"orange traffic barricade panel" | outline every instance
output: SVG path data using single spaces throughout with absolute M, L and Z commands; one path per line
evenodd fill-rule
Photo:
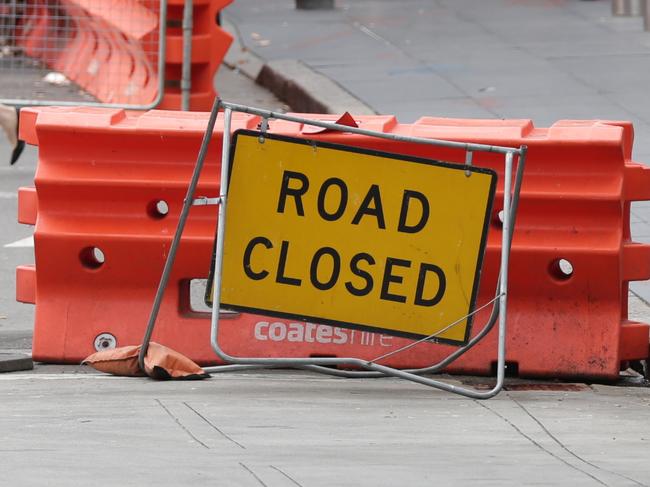
M 548 128 L 537 128 L 528 120 L 467 120 L 424 118 L 413 124 L 399 124 L 393 116 L 354 116 L 358 127 L 399 134 L 510 146 L 528 145 L 529 150 L 510 262 L 507 361 L 523 376 L 616 379 L 622 362 L 647 358 L 649 325 L 626 320 L 628 281 L 650 279 L 650 246 L 631 242 L 629 230 L 630 199 L 650 199 L 646 170 L 631 160 L 632 127 L 628 123 L 599 121 L 561 121 Z M 86 108 L 24 109 L 20 132 L 28 142 L 39 145 L 39 161 L 35 181 L 39 207 L 35 231 L 36 274 L 36 315 L 33 356 L 37 361 L 76 362 L 93 352 L 96 338 L 109 333 L 120 346 L 140 343 L 209 114 L 153 111 L 142 114 Z M 245 356 L 355 356 L 370 360 L 410 342 L 404 338 L 243 313 L 224 314 L 220 324 L 220 343 L 228 353 Z M 205 205 L 192 208 L 153 337 L 201 364 L 219 363 L 210 346 L 209 313 L 192 305 L 191 282 L 208 276 L 216 222 L 216 209 Z M 271 120 L 269 130 L 274 133 L 464 164 L 464 152 L 453 149 L 386 140 L 347 133 L 316 132 L 301 124 Z M 477 303 L 478 307 L 494 298 L 500 253 L 502 186 L 497 189 Z M 494 329 L 483 341 L 448 367 L 448 372 L 490 374 L 496 354 L 496 333 Z M 423 367 L 435 363 L 455 349 L 448 345 L 424 343 L 380 362 L 395 367 Z M 212 196 L 219 194 L 219 171 L 223 125 L 219 118 L 197 195 Z M 502 160 L 497 154 L 476 153 L 473 164 L 493 169 L 502 177 Z M 259 122 L 256 117 L 234 113 L 234 128 L 255 128 Z M 477 334 L 490 313 L 487 309 L 477 313 L 472 334 Z M 313 119 L 332 120 L 338 115 L 314 115 Z

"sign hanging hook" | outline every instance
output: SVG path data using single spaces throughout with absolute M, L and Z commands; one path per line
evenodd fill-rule
M 466 166 L 465 175 L 468 177 L 470 177 L 472 173 L 471 174 L 470 168 L 472 167 L 473 161 L 473 153 L 472 151 L 468 151 L 466 152 L 465 165 Z
M 265 141 L 265 137 L 267 132 L 269 128 L 269 121 L 268 117 L 263 117 L 262 120 L 258 126 L 258 130 L 259 129 L 261 133 L 258 139 L 262 145 Z

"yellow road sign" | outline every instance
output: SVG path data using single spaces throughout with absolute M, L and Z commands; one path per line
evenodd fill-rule
M 458 345 L 468 341 L 471 317 L 441 333 L 448 324 L 470 313 L 474 307 L 497 176 L 492 170 L 471 167 L 469 177 L 464 166 L 269 134 L 261 140 L 259 132 L 239 131 L 234 135 L 226 219 L 221 298 L 223 308 L 299 319 L 417 338 L 439 333 L 437 340 Z

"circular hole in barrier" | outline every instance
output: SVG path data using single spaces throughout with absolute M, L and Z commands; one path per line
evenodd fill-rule
M 571 278 L 574 272 L 574 268 L 572 264 L 569 260 L 563 258 L 559 258 L 552 261 L 549 267 L 549 272 L 553 278 L 562 281 L 569 280 L 567 279 Z
M 167 202 L 163 200 L 154 200 L 148 204 L 147 208 L 147 212 L 149 216 L 155 219 L 161 219 L 168 215 L 169 211 L 169 207 Z
M 79 257 L 81 262 L 83 266 L 89 269 L 97 269 L 101 267 L 105 262 L 105 256 L 102 250 L 97 247 L 87 247 L 81 250 Z
M 504 216 L 504 212 L 503 210 L 499 210 L 493 214 L 493 216 L 492 221 L 494 225 L 498 227 L 502 227 L 503 226 Z

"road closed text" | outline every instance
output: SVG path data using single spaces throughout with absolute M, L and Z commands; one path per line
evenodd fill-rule
M 397 256 L 387 256 L 381 260 L 368 251 L 360 251 L 348 256 L 342 255 L 342 251 L 331 246 L 318 247 L 307 259 L 298 260 L 294 258 L 291 241 L 285 240 L 275 243 L 265 236 L 259 235 L 250 239 L 243 252 L 242 264 L 245 275 L 252 280 L 272 279 L 278 284 L 288 286 L 309 286 L 321 291 L 327 291 L 337 286 L 347 291 L 350 295 L 360 297 L 375 293 L 380 300 L 423 306 L 433 306 L 440 302 L 444 295 L 446 287 L 445 273 L 440 266 L 429 262 L 417 262 Z M 278 193 L 276 209 L 278 213 L 293 212 L 296 216 L 306 217 L 306 211 L 325 222 L 344 220 L 355 226 L 365 219 L 370 220 L 379 230 L 386 230 L 387 221 L 383 210 L 384 204 L 379 186 L 375 184 L 369 186 L 359 206 L 351 211 L 348 204 L 349 190 L 345 182 L 339 178 L 329 178 L 312 191 L 318 191 L 316 208 L 309 208 L 302 199 L 312 186 L 307 175 L 299 172 L 284 171 Z M 401 197 L 399 219 L 395 224 L 396 232 L 413 233 L 423 231 L 429 219 L 430 205 L 425 194 L 414 190 L 404 189 Z M 272 268 L 253 264 L 254 256 L 262 253 L 271 254 Z M 415 283 L 405 283 L 405 271 L 416 268 Z M 289 272 L 289 268 L 298 269 L 300 274 L 294 275 Z M 408 293 L 404 289 L 415 287 L 414 292 Z M 347 280 L 341 274 L 353 276 Z

